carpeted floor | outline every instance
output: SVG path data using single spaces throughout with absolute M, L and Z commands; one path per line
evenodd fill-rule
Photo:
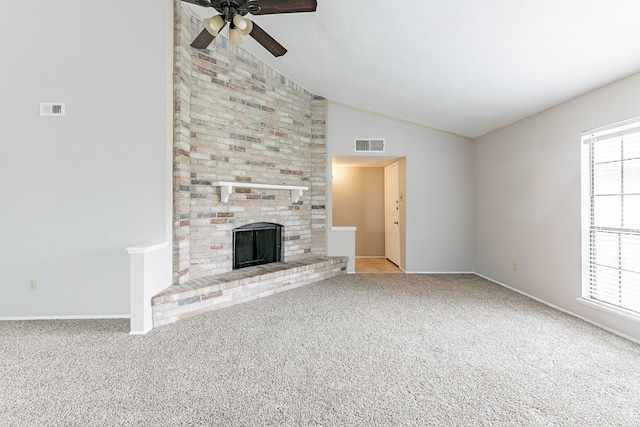
M 127 320 L 0 322 L 0 426 L 147 426 L 196 425 L 248 426 L 259 425 L 388 426 L 404 425 L 479 426 L 640 426 L 640 346 L 472 275 L 439 275 L 369 274 L 344 276 L 155 329 L 146 336 L 129 336 Z

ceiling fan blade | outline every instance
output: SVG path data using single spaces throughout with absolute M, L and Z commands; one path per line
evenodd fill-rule
M 247 8 L 251 14 L 256 15 L 289 13 L 306 12 L 312 12 L 316 11 L 317 5 L 317 0 L 252 0 L 247 3 Z
M 281 45 L 267 33 L 254 22 L 252 31 L 249 35 L 252 37 L 266 49 L 276 57 L 284 55 L 288 50 Z
M 215 38 L 205 27 L 201 32 L 193 41 L 190 46 L 194 48 L 201 49 L 206 49 L 209 45 Z
M 212 7 L 212 5 L 210 1 L 208 0 L 183 0 L 181 1 L 186 2 L 200 6 L 207 7 Z

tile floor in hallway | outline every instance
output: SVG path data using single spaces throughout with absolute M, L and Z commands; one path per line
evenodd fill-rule
M 402 273 L 402 270 L 397 266 L 385 258 L 356 258 L 355 267 L 356 273 Z

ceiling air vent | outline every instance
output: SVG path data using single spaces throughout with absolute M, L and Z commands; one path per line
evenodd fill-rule
M 385 143 L 384 139 L 355 139 L 355 152 L 385 152 Z

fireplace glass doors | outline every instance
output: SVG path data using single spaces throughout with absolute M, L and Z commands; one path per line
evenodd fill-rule
M 265 223 L 263 222 L 250 224 L 237 228 L 233 232 L 233 268 L 236 269 L 275 262 L 281 261 L 282 243 L 282 226 L 274 223 Z

